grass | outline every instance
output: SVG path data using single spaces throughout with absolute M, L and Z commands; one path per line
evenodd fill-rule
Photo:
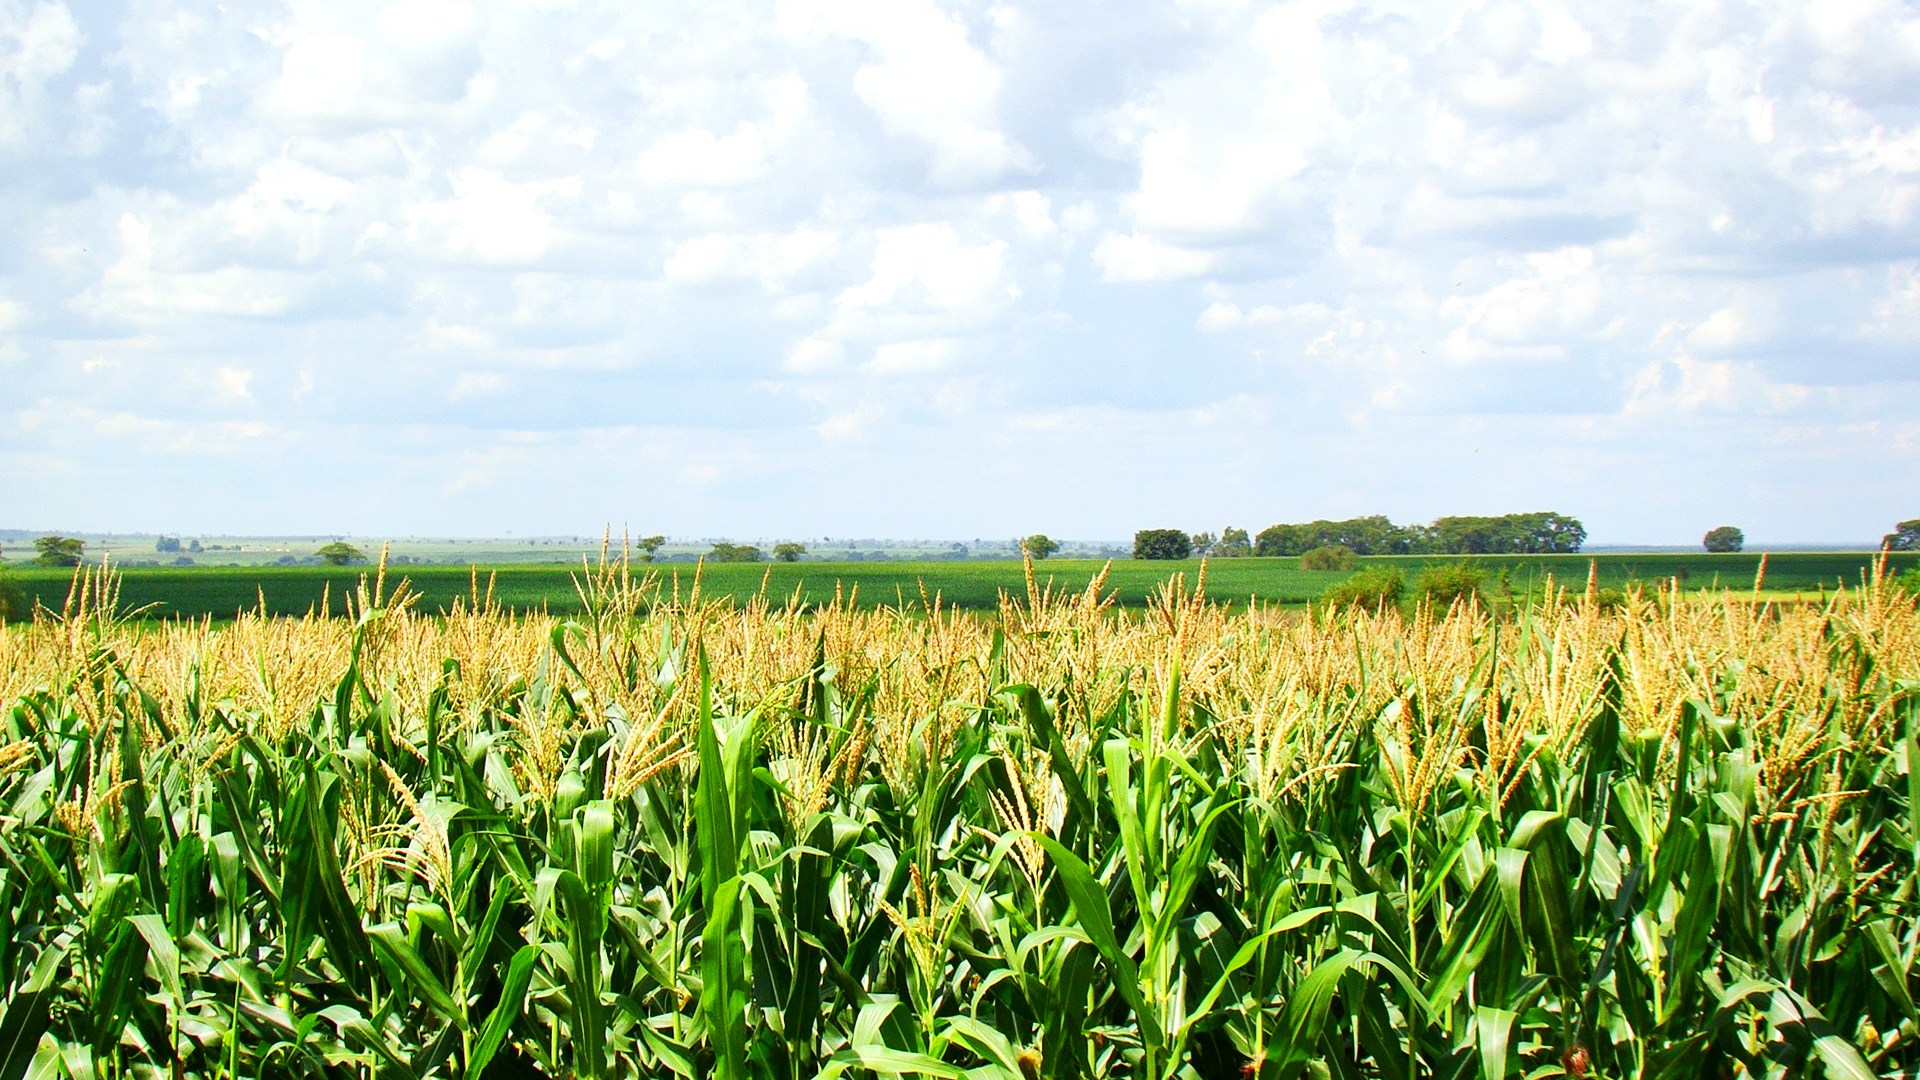
M 798 594 L 802 603 L 817 606 L 853 594 L 867 607 L 917 601 L 923 587 L 949 607 L 994 611 L 1002 592 L 1024 590 L 1023 568 L 1018 561 L 937 562 L 709 564 L 701 572 L 704 595 L 744 603 L 762 590 L 776 603 Z M 363 568 L 273 567 L 128 568 L 120 572 L 122 600 L 131 607 L 150 606 L 154 615 L 227 618 L 265 603 L 267 614 L 301 615 L 328 599 L 330 612 L 340 615 Z M 1726 586 L 1744 589 L 1752 585 L 1760 555 L 1482 556 L 1464 560 L 1483 572 L 1485 589 L 1497 595 L 1503 570 L 1512 594 L 1537 593 L 1550 573 L 1562 586 L 1583 587 L 1591 563 L 1598 567 L 1602 587 L 1623 588 L 1635 582 L 1651 587 L 1674 578 L 1690 589 Z M 1316 598 L 1352 572 L 1300 570 L 1298 558 L 1245 558 L 1210 561 L 1207 573 L 1209 593 L 1224 600 L 1302 605 Z M 1821 591 L 1857 584 L 1875 556 L 1870 553 L 1801 553 L 1768 555 L 1767 585 L 1776 600 L 1798 595 L 1817 600 Z M 510 610 L 570 614 L 582 609 L 572 581 L 579 567 L 506 565 L 478 569 L 483 582 L 493 575 L 498 601 Z M 443 612 L 472 590 L 473 567 L 416 565 L 392 569 L 407 578 L 422 610 Z M 1199 562 L 1171 563 L 1114 560 L 1108 581 L 1117 605 L 1138 609 L 1173 571 L 1197 576 Z M 65 570 L 24 567 L 7 572 L 35 604 L 56 609 L 64 603 L 72 574 Z M 1082 583 L 1105 564 L 1101 561 L 1056 559 L 1037 564 L 1039 575 L 1064 583 Z M 1357 568 L 1398 567 L 1412 583 L 1424 566 L 1462 561 L 1427 557 L 1361 558 Z M 691 590 L 694 566 L 664 562 L 652 568 L 665 588 Z M 1895 571 L 1920 564 L 1920 556 L 1902 554 L 1890 561 Z
M 1107 580 L 1059 592 L 1028 581 L 990 613 L 656 599 L 616 564 L 586 575 L 570 618 L 511 618 L 481 601 L 429 619 L 381 578 L 355 584 L 352 616 L 129 626 L 113 579 L 89 578 L 63 613 L 0 633 L 0 1074 L 45 1076 L 1110 1077 L 1908 1076 L 1920 1063 L 1920 616 L 1907 594 L 1876 586 L 1781 610 L 1736 594 L 1645 593 L 1625 604 L 1293 613 L 1222 608 L 1176 577 L 1135 613 L 1117 614 Z

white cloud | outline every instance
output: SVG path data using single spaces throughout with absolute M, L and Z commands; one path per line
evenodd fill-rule
M 1100 242 L 1093 254 L 1094 263 L 1100 267 L 1102 280 L 1113 282 L 1160 282 L 1204 276 L 1218 264 L 1219 256 L 1206 250 L 1171 245 L 1144 235 L 1110 234 Z
M 1663 1 L 1623 8 L 1528 0 L 1120 3 L 1097 18 L 1028 0 L 787 0 L 773 9 L 713 6 L 236 3 L 106 10 L 46 0 L 0 0 L 0 142 L 10 257 L 0 269 L 0 466 L 35 519 L 139 529 L 189 490 L 293 528 L 389 523 L 507 529 L 537 517 L 595 529 L 643 491 L 660 528 L 797 531 L 930 533 L 1037 527 L 1007 507 L 1047 506 L 1067 536 L 1347 512 L 1427 515 L 1543 500 L 1586 515 L 1597 538 L 1656 539 L 1707 507 L 1771 539 L 1878 536 L 1914 497 L 1920 301 L 1913 242 L 1920 215 L 1920 15 L 1896 0 L 1731 9 Z M 325 487 L 280 500 L 271 481 L 319 453 L 345 453 L 369 490 Z M 175 473 L 136 485 L 113 462 L 131 452 L 164 453 Z M 1887 466 L 1836 485 L 1831 463 L 1852 454 Z M 1619 478 L 1688 475 L 1690 496 Z
M 937 183 L 963 187 L 994 180 L 1010 172 L 1032 171 L 1037 164 L 1031 153 L 1000 130 L 996 113 L 1004 76 L 998 66 L 970 41 L 969 31 L 958 16 L 927 0 L 865 0 L 816 3 L 794 0 L 783 7 L 782 20 L 800 35 L 836 34 L 860 41 L 870 49 L 873 60 L 859 67 L 852 80 L 853 91 L 891 133 L 920 141 L 931 154 L 930 171 Z
M 937 372 L 950 366 L 959 353 L 959 342 L 946 338 L 935 338 L 886 343 L 878 347 L 868 368 L 873 373 L 884 375 L 915 374 Z

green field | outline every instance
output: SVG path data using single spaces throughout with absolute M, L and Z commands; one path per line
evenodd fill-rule
M 918 603 L 923 588 L 949 606 L 978 610 L 995 607 L 1003 590 L 1025 595 L 1023 567 L 1018 561 L 932 561 L 871 563 L 709 564 L 702 573 L 703 594 L 744 602 L 763 590 L 776 605 L 796 595 L 806 604 L 821 604 L 857 588 L 861 606 Z M 369 567 L 214 566 L 124 569 L 121 602 L 128 607 L 150 606 L 152 615 L 226 618 L 264 604 L 269 613 L 299 615 L 316 608 L 325 596 L 333 612 L 344 613 L 346 597 Z M 1678 578 L 1685 589 L 1752 586 L 1760 554 L 1641 554 L 1477 556 L 1463 560 L 1483 571 L 1487 592 L 1500 597 L 1503 572 L 1510 592 L 1523 595 L 1541 586 L 1549 574 L 1563 586 L 1583 589 L 1590 564 L 1597 565 L 1602 587 L 1618 588 Z M 1300 570 L 1298 558 L 1238 558 L 1209 562 L 1207 593 L 1221 601 L 1305 604 L 1348 575 L 1343 572 Z M 580 607 L 573 580 L 579 566 L 510 565 L 478 568 L 482 586 L 495 574 L 497 600 L 511 610 L 571 613 Z M 1876 556 L 1866 552 L 1796 552 L 1769 555 L 1766 587 L 1770 594 L 1805 593 L 1857 584 Z M 472 588 L 473 567 L 413 564 L 389 569 L 389 579 L 406 578 L 424 611 L 443 611 Z M 1114 561 L 1107 585 L 1120 606 L 1139 606 L 1174 573 L 1197 576 L 1200 562 Z M 67 570 L 20 566 L 5 572 L 35 602 L 56 610 L 63 604 L 71 577 Z M 1054 559 L 1035 565 L 1040 583 L 1077 591 L 1105 564 L 1097 560 Z M 1413 582 L 1425 567 L 1462 560 L 1427 555 L 1362 558 L 1359 566 L 1396 566 Z M 635 567 L 655 574 L 663 591 L 691 590 L 695 568 L 682 562 Z M 1920 565 L 1920 555 L 1904 553 L 1890 557 L 1895 572 Z

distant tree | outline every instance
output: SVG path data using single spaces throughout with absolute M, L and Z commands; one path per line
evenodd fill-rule
M 1883 547 L 1895 551 L 1920 551 L 1920 519 L 1898 522 L 1894 532 L 1886 535 L 1883 539 Z
M 1147 529 L 1136 532 L 1132 557 L 1136 559 L 1157 560 L 1176 560 L 1189 558 L 1192 554 L 1192 540 L 1188 534 L 1178 529 Z
M 1350 571 L 1357 565 L 1357 554 L 1343 545 L 1326 545 L 1307 552 L 1301 556 L 1301 569 L 1311 571 Z
M 315 552 L 315 557 L 327 565 L 340 566 L 367 562 L 364 552 L 356 546 L 340 541 L 335 541 L 324 545 Z M 198 550 L 197 544 L 192 550 Z
M 659 550 L 665 543 L 666 538 L 662 535 L 652 535 L 640 539 L 636 545 L 643 552 L 643 561 L 650 562 L 654 560 Z
M 193 553 L 200 553 L 204 550 L 201 541 L 197 539 L 192 539 L 188 545 L 187 550 Z
M 1730 553 L 1743 551 L 1744 537 L 1742 530 L 1733 526 L 1720 526 L 1710 530 L 1703 536 L 1703 546 L 1706 551 L 1712 553 Z
M 775 558 L 779 561 L 789 563 L 797 562 L 806 551 L 805 545 L 797 542 L 782 542 L 775 545 L 773 552 Z
M 706 557 L 711 562 L 759 562 L 764 560 L 764 553 L 759 547 L 750 545 L 738 545 L 723 541 L 714 544 Z
M 179 538 L 162 536 L 156 540 L 154 550 L 158 553 L 166 554 L 173 553 L 178 553 L 183 549 Z
M 1252 543 L 1247 530 L 1228 526 L 1223 529 L 1218 539 L 1214 544 L 1210 553 L 1213 558 L 1250 557 L 1253 553 Z
M 1023 550 L 1037 560 L 1043 560 L 1057 552 L 1060 547 L 1060 543 L 1043 534 L 1036 533 L 1025 538 L 1021 543 Z
M 37 560 L 42 566 L 71 567 L 81 565 L 85 544 L 84 540 L 54 535 L 37 538 L 34 543 L 38 553 Z
M 1190 535 L 1190 549 L 1192 556 L 1205 558 L 1211 554 L 1218 539 L 1212 533 L 1204 531 Z

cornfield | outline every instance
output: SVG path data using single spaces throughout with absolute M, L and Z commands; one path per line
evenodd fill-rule
M 679 596 L 605 558 L 578 576 L 582 613 L 564 620 L 503 613 L 480 583 L 447 614 L 423 615 L 379 572 L 360 585 L 348 618 L 243 615 L 231 623 L 139 624 L 120 612 L 112 573 L 81 572 L 64 610 L 0 632 L 0 1063 L 6 1077 L 1101 1077 L 1912 1076 L 1920 1059 L 1915 963 L 1920 926 L 1920 616 L 1907 596 L 1870 579 L 1820 605 L 1773 608 L 1741 593 L 1643 592 L 1616 606 L 1556 591 L 1520 610 L 1246 611 L 1173 578 L 1143 614 L 1113 610 L 1098 576 L 1081 592 L 1030 587 L 989 614 L 953 613 L 936 597 L 882 609 Z

